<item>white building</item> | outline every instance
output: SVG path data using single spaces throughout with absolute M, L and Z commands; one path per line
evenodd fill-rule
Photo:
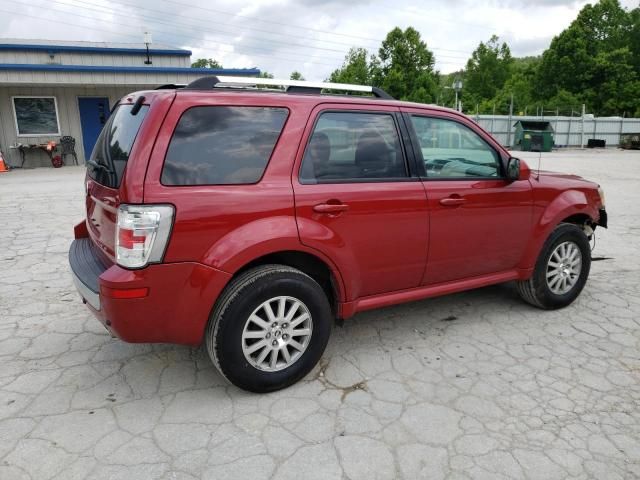
M 224 74 L 231 75 L 259 75 L 258 69 L 213 69 L 191 68 L 191 51 L 154 44 L 147 51 L 145 44 L 132 44 L 85 42 L 69 42 L 15 39 L 0 39 L 0 147 L 10 165 L 20 165 L 24 159 L 24 167 L 52 165 L 45 149 L 40 147 L 51 141 L 58 143 L 62 136 L 72 136 L 76 141 L 75 149 L 81 164 L 90 153 L 101 129 L 115 103 L 129 92 L 145 89 L 151 89 L 164 84 L 184 84 L 206 75 Z M 73 161 L 72 157 L 65 157 L 66 164 Z

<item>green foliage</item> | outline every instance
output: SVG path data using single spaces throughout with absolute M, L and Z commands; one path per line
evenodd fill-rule
M 499 37 L 493 35 L 487 43 L 481 42 L 467 62 L 464 80 L 464 94 L 463 101 L 475 103 L 493 98 L 511 76 L 514 61 L 507 43 L 499 43 Z
M 589 111 L 599 115 L 615 115 L 624 112 L 632 113 L 639 109 L 640 101 L 637 94 L 640 88 L 639 56 L 640 52 L 639 25 L 640 17 L 639 8 L 629 12 L 622 8 L 618 0 L 601 0 L 593 5 L 589 4 L 584 7 L 570 26 L 554 38 L 548 50 L 544 52 L 536 79 L 536 89 L 541 97 L 555 97 L 562 91 L 569 93 L 580 103 L 586 103 Z
M 264 78 L 273 79 L 274 77 L 274 75 L 266 71 L 262 71 L 258 76 L 258 78 Z
M 304 81 L 305 79 L 301 73 L 297 71 L 293 71 L 290 76 L 290 80 L 293 80 Z
M 346 56 L 342 66 L 338 69 L 334 70 L 329 77 L 328 81 L 335 83 L 344 83 L 364 85 L 372 85 L 372 73 L 371 75 L 372 65 L 367 59 L 368 53 L 366 49 L 360 48 L 351 48 Z
M 437 75 L 434 71 L 435 58 L 425 42 L 421 40 L 420 33 L 410 26 L 403 31 L 397 27 L 388 33 L 379 50 L 377 59 L 373 59 L 371 67 L 372 76 L 375 84 L 380 86 L 391 95 L 399 99 L 425 103 L 435 101 L 438 88 Z
M 224 67 L 219 62 L 214 59 L 210 58 L 200 58 L 191 64 L 191 68 L 206 68 L 219 69 Z
M 623 10 L 618 0 L 600 0 L 584 7 L 570 26 L 553 39 L 548 49 L 540 56 L 513 58 L 507 44 L 494 35 L 486 42 L 481 42 L 469 59 L 463 71 L 442 75 L 434 70 L 435 58 L 416 29 L 409 27 L 404 30 L 397 27 L 390 31 L 381 45 L 376 56 L 361 48 L 352 48 L 346 56 L 343 65 L 332 72 L 328 80 L 332 82 L 379 86 L 398 99 L 453 106 L 455 93 L 452 87 L 455 79 L 463 79 L 461 97 L 465 111 L 470 112 L 508 114 L 513 97 L 513 114 L 556 111 L 568 115 L 581 110 L 582 104 L 586 104 L 587 111 L 599 115 L 640 115 L 640 6 L 632 10 Z

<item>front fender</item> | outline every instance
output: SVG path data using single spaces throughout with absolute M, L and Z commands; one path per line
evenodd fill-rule
M 307 253 L 316 257 L 329 267 L 337 284 L 339 298 L 341 302 L 345 297 L 345 288 L 343 279 L 337 266 L 323 253 L 304 245 L 300 242 L 295 218 L 291 216 L 278 216 L 259 219 L 243 225 L 217 240 L 204 254 L 200 262 L 204 264 L 231 274 L 234 274 L 247 264 L 266 255 L 287 251 L 297 251 Z M 260 232 L 258 237 L 255 232 Z
M 590 202 L 585 192 L 578 190 L 566 190 L 556 197 L 549 203 L 545 204 L 535 202 L 534 207 L 534 217 L 537 221 L 532 231 L 531 238 L 518 268 L 528 269 L 534 267 L 540 252 L 544 243 L 556 226 L 564 220 L 575 215 L 586 215 L 593 220 L 598 219 L 598 211 Z

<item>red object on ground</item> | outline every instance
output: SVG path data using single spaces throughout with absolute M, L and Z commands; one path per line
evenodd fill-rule
M 9 170 L 5 162 L 2 152 L 0 152 L 0 173 L 5 173 L 9 172 Z
M 51 158 L 51 162 L 53 167 L 55 168 L 59 168 L 63 166 L 63 162 L 61 157 L 60 155 L 56 155 Z

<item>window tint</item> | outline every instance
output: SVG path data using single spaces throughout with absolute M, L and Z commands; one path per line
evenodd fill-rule
M 131 150 L 139 129 L 148 111 L 149 106 L 143 105 L 136 115 L 131 115 L 132 105 L 120 105 L 109 118 L 102 130 L 97 140 L 90 158 L 87 163 L 87 169 L 89 176 L 99 183 L 112 188 L 118 188 L 120 184 Z
M 412 122 L 417 136 L 428 177 L 448 177 L 452 178 L 469 177 L 500 177 L 500 163 L 498 153 L 486 143 L 483 139 L 470 129 L 463 125 L 453 121 L 442 119 L 417 116 L 412 116 Z
M 287 109 L 281 108 L 255 107 L 204 106 L 189 109 L 182 116 L 177 126 L 168 149 L 161 180 L 164 185 L 200 185 L 247 184 L 257 182 L 262 176 L 288 115 Z
M 393 116 L 388 114 L 344 112 L 328 112 L 320 115 L 306 149 L 300 172 L 300 180 L 304 183 L 329 183 L 338 181 L 376 179 L 390 179 L 407 177 L 407 172 L 398 134 Z

